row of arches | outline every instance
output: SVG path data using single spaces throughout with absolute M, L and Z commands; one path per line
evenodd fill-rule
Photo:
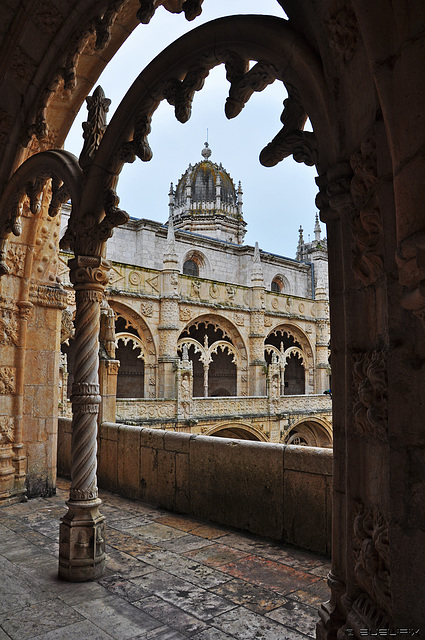
M 207 315 L 191 321 L 180 333 L 176 342 L 176 357 L 183 358 L 183 350 L 192 364 L 192 383 L 191 396 L 196 397 L 211 397 L 247 395 L 247 382 L 249 366 L 248 350 L 239 331 L 228 319 L 217 316 Z M 154 335 L 140 315 L 123 305 L 110 302 L 113 310 L 113 324 L 114 358 L 120 362 L 117 383 L 117 398 L 141 398 L 157 396 L 157 352 Z M 277 395 L 304 395 L 308 389 L 308 380 L 314 365 L 313 351 L 309 340 L 301 329 L 292 325 L 282 325 L 273 329 L 264 340 L 264 376 L 272 362 L 279 365 L 280 381 Z M 67 356 L 68 386 L 67 394 L 70 398 L 73 379 L 74 359 L 72 338 L 62 345 L 62 352 Z M 107 338 L 101 336 L 101 345 Z
M 321 418 L 300 419 L 293 423 L 287 431 L 283 438 L 284 443 L 302 446 L 325 447 L 325 448 L 332 447 L 332 428 L 329 422 Z M 262 429 L 245 422 L 234 421 L 220 423 L 211 427 L 205 431 L 205 435 L 234 439 L 269 442 L 269 439 Z

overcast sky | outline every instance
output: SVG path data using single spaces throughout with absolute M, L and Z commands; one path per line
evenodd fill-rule
M 260 151 L 279 131 L 282 103 L 286 95 L 284 86 L 276 81 L 262 92 L 254 94 L 240 115 L 229 121 L 223 113 L 229 85 L 225 78 L 225 71 L 222 65 L 210 73 L 202 90 L 195 95 L 192 116 L 185 125 L 175 120 L 173 108 L 164 100 L 154 115 L 149 141 L 154 157 L 148 164 L 137 160 L 123 169 L 117 189 L 121 207 L 133 217 L 150 219 L 166 222 L 168 215 L 168 193 L 171 182 L 176 183 L 189 164 L 199 162 L 208 130 L 208 140 L 212 152 L 211 161 L 222 163 L 236 184 L 240 179 L 243 190 L 243 213 L 248 226 L 244 244 L 254 245 L 257 240 L 261 249 L 289 257 L 295 257 L 299 225 L 303 226 L 305 239 L 312 238 L 316 211 L 314 200 L 317 190 L 314 180 L 316 169 L 295 163 L 291 157 L 272 168 L 263 168 L 258 159 Z M 183 14 L 173 15 L 159 7 L 149 25 L 138 26 L 103 72 L 98 82 L 112 102 L 108 116 L 108 121 L 134 80 L 155 55 L 184 33 L 207 21 L 227 14 L 258 13 L 258 0 L 204 0 L 202 15 L 193 22 L 186 21 Z M 82 145 L 82 122 L 86 120 L 86 108 L 85 103 L 77 116 L 64 147 L 78 156 Z M 285 17 L 276 0 L 262 0 L 263 13 Z

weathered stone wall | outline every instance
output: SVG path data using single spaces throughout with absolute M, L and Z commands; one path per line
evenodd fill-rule
M 330 554 L 331 525 L 332 452 L 327 449 L 290 446 L 187 434 L 108 423 L 100 425 L 98 482 L 99 486 L 124 496 L 145 501 L 161 507 L 203 518 L 324 554 Z M 71 427 L 69 419 L 59 419 L 58 473 L 68 475 L 70 467 L 70 451 Z

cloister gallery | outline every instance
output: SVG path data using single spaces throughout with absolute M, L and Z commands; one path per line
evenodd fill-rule
M 133 455 L 135 446 L 121 447 L 126 437 L 149 443 L 156 456 L 142 458 L 144 483 L 132 497 L 163 491 L 168 507 L 184 511 L 188 501 L 175 473 L 172 486 L 161 462 L 178 465 L 184 456 L 216 445 L 218 438 L 135 427 L 122 429 L 99 418 L 99 329 L 104 339 L 113 328 L 103 295 L 112 273 L 106 250 L 114 228 L 133 224 L 119 205 L 119 175 L 125 163 L 150 160 L 149 136 L 152 116 L 163 99 L 173 105 L 180 123 L 189 119 L 192 99 L 213 67 L 224 64 L 229 84 L 226 115 L 235 118 L 252 95 L 274 81 L 284 83 L 288 94 L 275 136 L 260 154 L 260 163 L 271 167 L 288 157 L 317 167 L 317 206 L 326 229 L 329 268 L 329 297 L 332 344 L 332 422 L 333 426 L 332 567 L 328 580 L 330 600 L 320 606 L 316 637 L 323 639 L 369 636 L 377 629 L 425 629 L 424 458 L 423 400 L 425 396 L 424 282 L 425 14 L 421 1 L 279 0 L 283 17 L 239 15 L 222 17 L 196 28 L 203 0 L 87 0 L 78 4 L 64 0 L 12 0 L 1 4 L 0 66 L 0 229 L 0 303 L 2 359 L 0 370 L 1 495 L 3 503 L 53 493 L 56 484 L 61 318 L 70 296 L 57 277 L 62 264 L 57 250 L 70 253 L 69 276 L 75 295 L 75 327 L 72 393 L 72 433 L 68 450 L 62 441 L 61 457 L 71 457 L 71 484 L 68 511 L 60 524 L 59 575 L 67 581 L 92 580 L 103 573 L 105 565 L 105 529 L 96 482 L 98 421 L 100 480 L 112 464 L 108 457 L 115 446 L 118 475 L 132 472 L 128 464 L 123 469 L 122 454 Z M 285 398 L 285 382 L 299 384 L 300 377 L 284 370 L 281 347 L 308 359 L 308 342 L 281 320 L 268 326 L 268 318 L 283 318 L 287 295 L 271 289 L 273 277 L 285 275 L 278 264 L 269 282 L 268 256 L 250 249 L 245 252 L 245 280 L 235 282 L 234 297 L 208 270 L 207 253 L 183 255 L 188 210 L 172 191 L 175 217 L 165 230 L 150 228 L 165 248 L 154 271 L 161 300 L 152 300 L 152 313 L 158 314 L 157 377 L 151 386 L 149 343 L 125 312 L 119 295 L 110 303 L 121 323 L 116 330 L 125 334 L 118 350 L 138 338 L 144 354 L 146 400 L 170 398 L 177 379 L 177 418 L 194 413 L 184 402 L 213 401 L 221 390 L 220 377 L 199 366 L 211 346 L 217 343 L 216 360 L 243 356 L 240 326 L 248 326 L 246 373 L 242 364 L 226 386 L 227 392 L 267 398 L 270 405 Z M 195 28 L 159 54 L 137 77 L 108 125 L 92 91 L 100 74 L 125 39 L 141 21 L 147 30 L 158 8 L 195 20 Z M 84 145 L 79 159 L 62 148 L 75 114 L 91 92 Z M 331 453 L 323 449 L 248 442 L 246 451 L 270 450 L 269 461 L 302 455 L 316 462 Z M 276 483 L 259 479 L 255 488 L 258 509 L 266 508 Z M 207 298 L 207 283 L 225 304 L 226 324 L 218 323 Z M 220 477 L 220 455 L 197 458 L 204 471 L 198 490 L 205 489 L 212 464 Z M 112 267 L 133 286 L 149 280 L 142 266 L 128 272 Z M 313 324 L 312 304 L 307 294 L 296 310 L 302 324 Z M 203 516 L 220 517 L 220 501 L 198 500 Z M 236 200 L 230 233 L 234 245 L 243 240 Z M 305 375 L 303 383 L 323 395 L 323 380 Z M 59 211 L 70 200 L 69 222 L 62 236 Z M 182 320 L 176 294 L 187 297 L 188 316 Z M 274 381 L 260 370 L 269 356 Z M 290 531 L 280 527 L 282 540 L 298 534 L 296 525 Z M 296 507 L 310 512 L 307 491 Z M 194 378 L 192 399 L 187 401 L 187 376 Z M 102 346 L 111 361 L 114 349 L 107 338 Z M 284 503 L 272 515 L 285 521 Z M 226 458 L 227 469 L 237 469 L 237 459 Z M 252 309 L 249 329 L 244 304 Z M 303 131 L 308 117 L 313 131 Z M 196 306 L 202 316 L 189 315 Z M 183 256 L 187 272 L 180 273 Z M 273 287 L 286 286 L 280 278 Z

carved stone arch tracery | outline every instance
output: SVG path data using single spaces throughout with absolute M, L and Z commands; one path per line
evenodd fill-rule
M 200 315 L 188 323 L 180 333 L 178 347 L 185 343 L 193 348 L 193 352 L 199 354 L 199 358 L 204 367 L 209 367 L 216 355 L 218 359 L 223 355 L 230 356 L 230 363 L 236 367 L 236 386 L 234 395 L 248 395 L 248 353 L 244 340 L 235 325 L 225 317 L 212 314 Z M 200 333 L 199 339 L 195 339 L 190 335 L 191 330 Z M 207 375 L 205 371 L 204 384 L 204 395 L 206 394 L 207 382 Z M 195 386 L 196 384 L 197 363 L 194 363 Z M 209 338 L 205 339 L 208 333 L 208 327 L 210 327 Z M 211 339 L 211 331 L 216 335 Z
M 289 92 L 282 118 L 283 128 L 267 153 L 267 162 L 261 157 L 265 164 L 274 164 L 290 154 L 297 160 L 314 164 L 317 156 L 315 134 L 305 134 L 302 130 L 306 118 L 296 114 L 307 113 L 330 149 L 333 133 L 327 110 L 323 76 L 319 61 L 303 40 L 282 19 L 269 16 L 234 16 L 218 19 L 200 27 L 167 48 L 139 76 L 116 111 L 101 143 L 96 158 L 96 179 L 89 176 L 84 195 L 85 206 L 98 217 L 101 213 L 102 194 L 109 189 L 115 189 L 123 164 L 134 160 L 136 156 L 145 161 L 151 160 L 152 152 L 147 141 L 152 115 L 163 98 L 175 107 L 176 116 L 179 121 L 186 122 L 190 116 L 192 99 L 195 92 L 201 89 L 210 69 L 224 63 L 231 86 L 225 112 L 229 118 L 236 117 L 254 91 L 260 91 L 276 79 L 285 82 Z M 248 68 L 248 60 L 259 61 L 252 68 Z M 104 176 L 103 186 L 99 180 L 99 170 Z

